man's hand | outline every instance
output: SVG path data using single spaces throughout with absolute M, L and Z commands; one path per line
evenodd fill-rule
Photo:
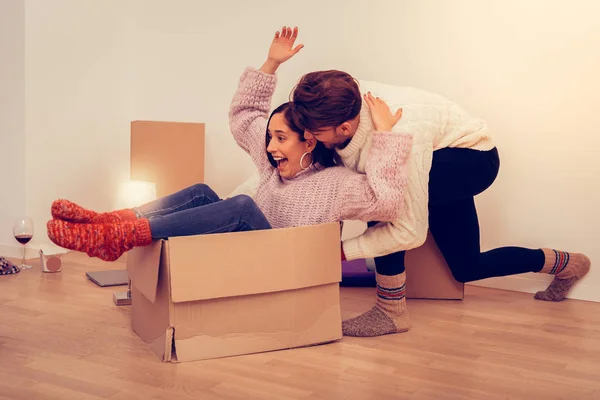
M 392 114 L 388 105 L 382 100 L 378 98 L 374 98 L 370 92 L 364 95 L 364 98 L 369 107 L 374 125 L 376 131 L 385 132 L 389 132 L 402 116 L 402 110 L 401 108 L 397 110 L 396 114 Z

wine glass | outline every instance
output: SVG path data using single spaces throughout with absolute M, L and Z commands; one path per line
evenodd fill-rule
M 26 246 L 28 242 L 32 239 L 34 231 L 33 226 L 33 221 L 29 218 L 22 218 L 15 221 L 13 228 L 13 234 L 15 238 L 23 247 L 22 263 L 19 267 L 22 269 L 30 269 L 33 267 L 25 263 L 26 257 Z

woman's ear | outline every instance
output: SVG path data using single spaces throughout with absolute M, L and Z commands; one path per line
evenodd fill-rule
M 311 134 L 309 138 L 305 140 L 306 151 L 308 152 L 312 152 L 315 148 L 317 143 L 317 140 Z

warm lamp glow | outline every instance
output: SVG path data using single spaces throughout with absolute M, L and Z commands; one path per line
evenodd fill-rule
M 121 183 L 119 186 L 116 209 L 130 208 L 140 206 L 156 199 L 156 184 L 152 182 L 142 181 L 127 181 Z

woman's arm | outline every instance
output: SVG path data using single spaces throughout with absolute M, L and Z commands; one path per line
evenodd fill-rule
M 341 177 L 338 189 L 332 206 L 333 220 L 392 221 L 401 217 L 404 211 L 403 204 L 408 178 L 408 161 L 412 144 L 412 135 L 408 133 L 390 132 L 375 132 L 372 137 L 372 149 L 366 163 L 365 174 L 361 174 L 346 170 L 345 176 Z
M 275 90 L 277 77 L 249 67 L 244 72 L 239 82 L 238 87 L 232 101 L 229 114 L 230 128 L 234 138 L 239 146 L 250 155 L 254 163 L 260 172 L 274 167 L 268 161 L 266 150 L 266 133 L 269 111 L 273 94 Z
M 281 32 L 276 32 L 268 53 L 267 59 L 259 70 L 247 67 L 239 81 L 238 87 L 231 103 L 229 115 L 231 131 L 238 145 L 246 151 L 252 158 L 255 164 L 261 172 L 266 169 L 273 168 L 268 160 L 266 150 L 266 133 L 270 107 L 277 81 L 275 73 L 280 65 L 299 52 L 303 45 L 293 46 L 298 34 L 298 28 L 292 29 L 284 26 Z

